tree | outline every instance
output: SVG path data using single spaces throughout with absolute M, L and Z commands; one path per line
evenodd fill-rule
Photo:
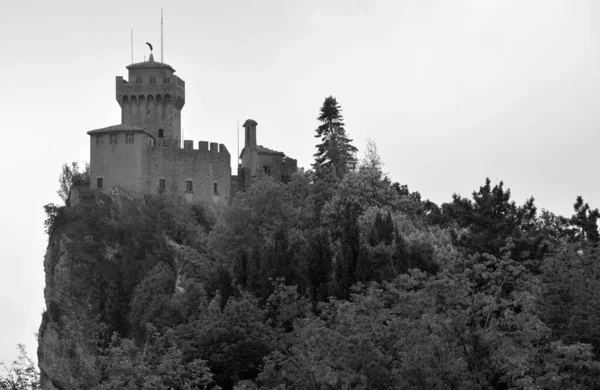
M 130 389 L 151 389 L 162 390 L 175 389 L 190 390 L 194 389 L 213 390 L 221 389 L 212 380 L 213 375 L 204 361 L 199 359 L 184 362 L 182 351 L 176 346 L 172 331 L 160 336 L 156 330 L 150 326 L 147 331 L 149 335 L 141 351 L 131 339 L 119 338 L 115 333 L 112 337 L 110 343 L 99 360 L 105 378 L 100 384 L 97 390 Z
M 27 355 L 26 350 L 24 345 L 18 344 L 19 356 L 17 360 L 13 362 L 9 369 L 4 363 L 0 363 L 0 368 L 2 368 L 5 373 L 0 375 L 0 389 L 15 390 L 35 390 L 40 389 L 40 377 L 39 372 L 35 364 Z
M 341 114 L 341 108 L 334 97 L 328 96 L 325 100 L 320 110 L 320 114 L 317 119 L 322 123 L 316 130 L 315 138 L 321 138 L 321 143 L 317 145 L 317 153 L 314 154 L 315 160 L 313 167 L 316 172 L 319 168 L 330 167 L 334 167 L 337 178 L 341 178 L 356 165 L 356 160 L 355 154 L 358 149 L 351 144 L 352 140 L 348 138 L 344 127 L 343 118 Z
M 145 333 L 146 324 L 150 323 L 161 330 L 166 326 L 173 326 L 180 315 L 171 303 L 171 297 L 175 290 L 176 276 L 171 267 L 161 262 L 159 262 L 141 282 L 135 288 L 133 296 L 130 303 L 131 307 L 130 320 L 135 337 L 143 337 Z
M 59 178 L 60 187 L 57 193 L 66 204 L 72 186 L 88 186 L 90 182 L 90 174 L 89 165 L 87 162 L 81 172 L 77 162 L 72 162 L 70 167 L 65 163 L 62 168 L 62 172 Z
M 596 354 L 600 357 L 600 274 L 599 269 L 600 252 L 593 245 L 576 243 L 562 246 L 558 251 L 544 261 L 541 278 L 542 284 L 542 292 L 539 304 L 544 322 L 552 329 L 555 336 L 566 343 L 589 343 L 594 347 Z
M 230 298 L 221 312 L 220 304 L 217 296 L 198 319 L 189 323 L 176 328 L 175 333 L 177 344 L 181 346 L 183 363 L 199 359 L 205 362 L 214 376 L 214 381 L 225 390 L 231 389 L 236 382 L 243 380 L 254 380 L 263 367 L 263 358 L 274 349 L 274 331 L 262 321 L 267 318 L 267 312 L 261 308 L 257 299 L 250 294 L 243 293 L 240 298 Z
M 468 232 L 456 236 L 455 243 L 464 248 L 469 254 L 480 253 L 488 253 L 498 257 L 508 237 L 512 238 L 515 244 L 512 250 L 512 257 L 521 261 L 540 260 L 550 249 L 536 221 L 537 208 L 534 204 L 534 199 L 530 198 L 521 206 L 517 206 L 515 202 L 510 200 L 510 189 L 503 189 L 503 181 L 492 187 L 488 177 L 485 184 L 472 193 L 473 200 L 454 194 L 452 202 L 443 204 L 441 217 L 436 217 L 437 221 L 451 226 L 454 222 L 461 228 L 467 228 Z
M 296 320 L 292 331 L 284 335 L 275 350 L 264 358 L 265 365 L 256 382 L 264 389 L 434 389 L 592 389 L 599 385 L 600 362 L 595 361 L 589 344 L 568 345 L 560 341 L 552 341 L 549 336 L 550 331 L 537 316 L 536 300 L 537 282 L 523 266 L 509 257 L 511 244 L 504 248 L 504 255 L 501 259 L 487 254 L 464 259 L 464 271 L 456 273 L 442 272 L 430 275 L 414 270 L 389 282 L 354 285 L 349 300 L 334 300 L 320 304 L 318 315 L 310 315 Z
M 574 205 L 575 214 L 571 217 L 571 223 L 576 226 L 579 230 L 574 232 L 575 239 L 580 240 L 587 240 L 593 243 L 598 243 L 599 237 L 597 221 L 600 216 L 600 211 L 597 209 L 591 209 L 588 203 L 584 203 L 582 196 L 578 196 Z

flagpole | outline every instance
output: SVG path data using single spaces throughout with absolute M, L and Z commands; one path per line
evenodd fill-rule
M 130 40 L 131 46 L 131 61 L 132 65 L 134 63 L 133 56 L 133 31 L 131 28 L 131 36 Z

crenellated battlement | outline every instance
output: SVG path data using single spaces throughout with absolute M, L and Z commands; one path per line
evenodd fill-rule
M 181 135 L 181 112 L 185 104 L 185 81 L 174 74 L 174 69 L 167 64 L 156 62 L 152 60 L 127 66 L 129 73 L 128 81 L 122 76 L 116 76 L 116 99 L 121 108 L 121 120 L 123 124 L 144 128 L 156 138 L 164 138 L 166 143 L 178 146 Z
M 136 75 L 133 80 L 127 81 L 121 76 L 116 76 L 116 98 L 119 104 L 122 108 L 126 105 L 131 104 L 140 104 L 144 101 L 150 101 L 154 100 L 157 103 L 167 104 L 171 102 L 181 109 L 185 103 L 185 81 L 175 75 L 165 76 L 158 75 L 154 76 L 150 75 Z
M 133 80 L 125 80 L 123 76 L 116 76 L 117 87 L 125 85 L 133 87 L 133 86 L 141 84 L 144 85 L 173 85 L 185 89 L 185 81 L 177 76 L 175 75 L 165 75 L 139 74 L 130 78 Z
M 194 141 L 190 140 L 183 140 L 183 148 L 179 149 L 172 144 L 163 139 L 159 139 L 151 146 L 155 147 L 172 148 L 181 150 L 187 152 L 197 152 L 204 153 L 221 154 L 229 156 L 231 155 L 225 145 L 213 142 L 205 141 L 198 141 L 197 148 L 198 149 L 194 149 Z

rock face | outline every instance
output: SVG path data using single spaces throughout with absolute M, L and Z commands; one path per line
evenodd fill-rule
M 94 314 L 92 289 L 81 288 L 91 281 L 88 274 L 81 272 L 82 268 L 101 260 L 101 253 L 93 247 L 94 236 L 89 234 L 91 229 L 82 229 L 79 213 L 85 212 L 85 208 L 91 206 L 108 212 L 113 199 L 100 193 L 95 193 L 86 188 L 73 187 L 66 206 L 58 210 L 54 217 L 54 222 L 49 229 L 49 242 L 44 260 L 45 280 L 44 294 L 46 305 L 38 335 L 38 362 L 40 370 L 42 389 L 61 389 L 70 388 L 69 384 L 73 382 L 72 376 L 76 373 L 75 367 L 70 367 L 69 355 L 74 353 L 74 340 L 66 337 L 64 318 L 88 318 Z
M 58 327 L 61 309 L 72 306 L 72 299 L 68 296 L 60 296 L 57 287 L 64 279 L 68 277 L 68 264 L 73 260 L 70 259 L 66 249 L 66 243 L 67 237 L 55 232 L 50 239 L 47 252 L 44 259 L 45 276 L 46 286 L 44 292 L 46 304 L 46 310 L 43 314 L 38 339 L 38 358 L 41 377 L 41 384 L 43 389 L 57 389 L 53 383 L 51 373 L 59 370 L 54 363 L 58 360 L 54 351 L 58 344 L 59 332 Z
M 130 305 L 136 285 L 159 261 L 168 265 L 175 271 L 176 278 L 173 282 L 173 294 L 184 292 L 187 269 L 207 271 L 214 267 L 188 242 L 178 242 L 175 232 L 187 227 L 177 213 L 179 209 L 172 207 L 165 212 L 165 206 L 155 215 L 148 212 L 148 205 L 139 203 L 118 192 L 108 195 L 85 188 L 73 188 L 66 206 L 55 210 L 52 215 L 53 222 L 49 228 L 49 242 L 44 260 L 45 278 L 44 294 L 46 305 L 39 331 L 38 362 L 40 368 L 42 389 L 94 388 L 99 379 L 97 359 L 106 336 L 115 333 L 131 338 Z

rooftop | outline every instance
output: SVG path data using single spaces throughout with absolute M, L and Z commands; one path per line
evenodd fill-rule
M 277 155 L 284 156 L 286 155 L 282 152 L 271 149 L 268 148 L 261 145 L 257 145 L 256 148 L 259 154 L 273 155 Z
M 144 129 L 139 127 L 125 125 L 121 124 L 98 129 L 92 130 L 86 133 L 90 135 L 107 133 L 124 132 L 133 132 L 144 133 L 152 137 L 154 137 Z
M 251 148 L 255 149 L 258 153 L 259 154 L 265 155 L 269 155 L 285 157 L 285 154 L 282 152 L 270 149 L 261 145 L 256 145 L 254 146 L 248 145 L 243 148 L 239 158 L 243 158 L 243 156 L 247 148 Z
M 154 58 L 152 54 L 151 54 L 148 61 L 136 63 L 131 64 L 126 67 L 128 69 L 168 69 L 173 72 L 176 70 L 169 65 L 165 63 L 154 61 Z

